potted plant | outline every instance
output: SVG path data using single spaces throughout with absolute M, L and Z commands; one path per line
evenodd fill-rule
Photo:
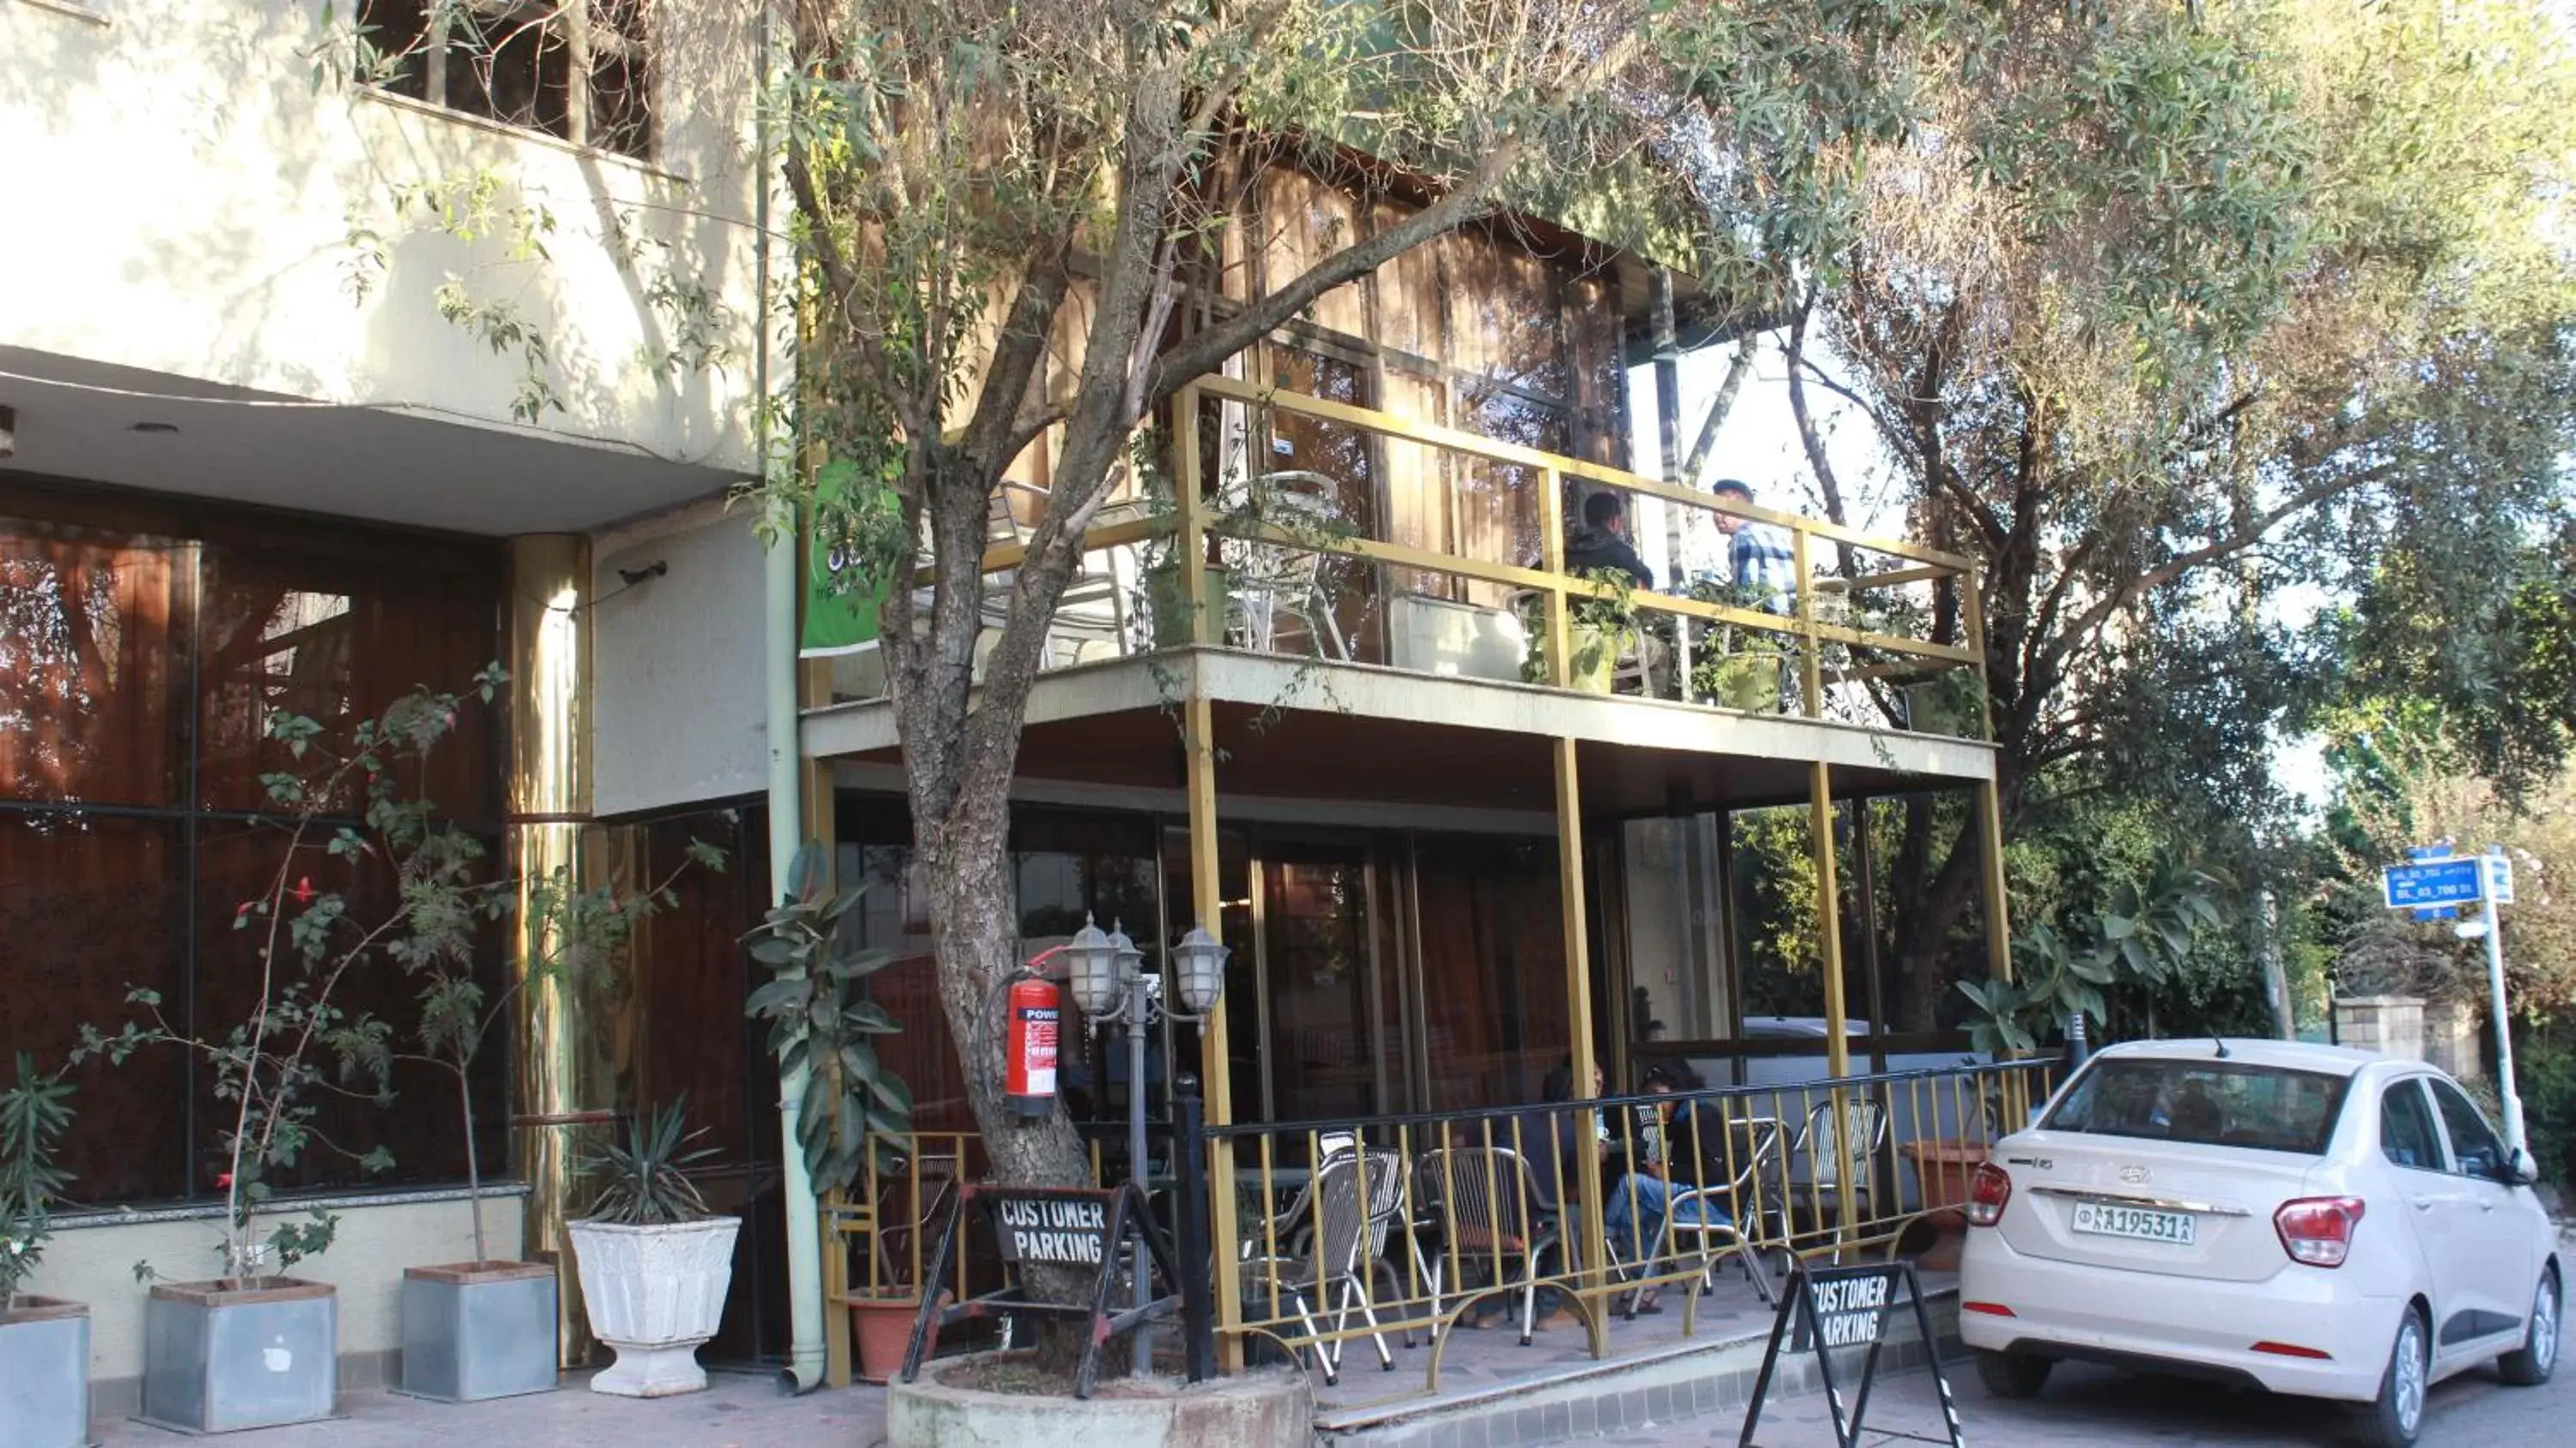
M 861 947 L 854 932 L 863 889 L 835 893 L 825 877 L 826 855 L 809 841 L 791 863 L 783 899 L 748 937 L 752 958 L 773 976 L 749 997 L 747 1014 L 771 1023 L 769 1047 L 787 1076 L 803 1075 L 798 1131 L 811 1183 L 817 1193 L 849 1190 L 881 1137 L 909 1134 L 913 1102 L 907 1085 L 878 1058 L 873 1038 L 901 1030 L 883 1008 L 863 995 L 863 982 L 893 959 L 887 951 Z M 881 1279 L 871 1271 L 852 1307 L 864 1379 L 882 1382 L 900 1366 L 920 1300 L 917 1285 Z
M 470 940 L 461 934 L 418 940 L 403 962 L 422 980 L 412 1059 L 431 1065 L 452 1080 L 465 1158 L 474 1248 L 472 1261 L 406 1268 L 402 1293 L 401 1392 L 442 1401 L 475 1401 L 553 1390 L 558 1379 L 558 1279 L 554 1265 L 494 1258 L 486 1231 L 471 1071 L 492 1029 L 529 987 L 559 983 L 570 989 L 584 988 L 655 908 L 673 903 L 677 871 L 650 890 L 626 897 L 606 888 L 574 892 L 564 870 L 549 880 L 528 882 L 526 913 L 546 947 L 540 959 L 504 990 L 490 995 L 476 979 Z M 516 891 L 488 890 L 455 898 L 495 921 L 514 912 Z M 685 865 L 722 869 L 723 852 L 693 841 Z
M 1610 590 L 1609 595 L 1570 595 L 1568 601 L 1568 686 L 1579 691 L 1603 694 L 1612 693 L 1618 662 L 1642 647 L 1632 577 L 1621 570 L 1597 568 L 1583 577 Z M 1545 598 L 1531 593 L 1518 601 L 1522 624 L 1532 644 L 1522 672 L 1525 682 L 1551 683 L 1546 641 Z
M 467 835 L 440 828 L 433 807 L 401 796 L 397 780 L 420 777 L 428 754 L 454 730 L 461 705 L 459 695 L 422 690 L 334 737 L 315 719 L 280 711 L 269 718 L 266 737 L 294 766 L 260 776 L 270 802 L 286 819 L 280 863 L 262 893 L 236 907 L 233 929 L 257 935 L 258 987 L 248 1014 L 220 1036 L 187 1034 L 169 1023 L 157 992 L 133 988 L 126 999 L 143 1013 L 111 1035 L 85 1025 L 75 1061 L 101 1055 L 118 1064 L 144 1048 L 173 1045 L 203 1059 L 232 1118 L 218 1128 L 226 1159 L 220 1277 L 170 1283 L 148 1262 L 136 1264 L 137 1280 L 149 1282 L 142 1417 L 189 1432 L 219 1432 L 316 1420 L 333 1412 L 337 1386 L 335 1289 L 290 1275 L 296 1264 L 330 1246 L 338 1219 L 322 1210 L 259 1235 L 257 1227 L 276 1210 L 275 1180 L 317 1150 L 345 1155 L 372 1174 L 392 1165 L 381 1148 L 361 1154 L 317 1124 L 318 1101 L 329 1096 L 390 1102 L 391 1027 L 342 1003 L 348 984 L 384 961 L 465 947 L 474 914 L 463 903 L 482 851 Z M 350 872 L 389 869 L 393 911 L 371 926 L 359 922 L 345 893 L 313 884 L 316 854 Z M 488 704 L 505 677 L 496 666 L 476 675 L 475 688 Z M 367 829 L 330 822 L 354 810 Z
M 615 1363 L 592 1378 L 591 1391 L 633 1397 L 671 1396 L 705 1389 L 706 1377 L 694 1354 L 718 1329 L 729 1282 L 739 1218 L 711 1214 L 685 1169 L 714 1155 L 711 1148 L 686 1149 L 696 1134 L 686 1131 L 684 1099 L 658 1113 L 630 1119 L 624 1135 L 581 1161 L 582 1170 L 605 1181 L 588 1217 L 569 1224 L 580 1280 L 594 1333 L 616 1353 Z
M 88 1441 L 90 1322 L 85 1304 L 22 1293 L 21 1288 L 38 1264 L 51 1233 L 51 1204 L 71 1177 L 55 1164 L 54 1151 L 72 1120 L 71 1087 L 56 1075 L 38 1074 L 31 1054 L 17 1055 L 17 1083 L 0 1092 L 0 1442 L 31 1448 L 76 1448 Z

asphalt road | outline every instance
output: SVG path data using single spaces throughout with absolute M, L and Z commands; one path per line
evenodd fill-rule
M 2349 1441 L 2339 1406 L 2171 1379 L 2128 1375 L 2083 1365 L 2061 1364 L 2036 1400 L 2013 1402 L 1988 1397 L 1964 1361 L 1950 1372 L 1966 1442 L 1973 1448 L 2053 1448 L 2057 1445 L 2101 1445 L 2105 1448 L 2191 1448 L 2224 1444 L 2232 1448 L 2334 1448 Z M 2421 1448 L 2548 1448 L 2576 1444 L 2576 1369 L 2564 1364 L 2549 1384 L 2531 1390 L 2506 1387 L 2484 1370 L 2454 1378 L 2434 1389 Z M 1941 1436 L 1941 1419 L 1929 1374 L 1916 1372 L 1883 1381 L 1873 1394 L 1863 1442 L 1870 1448 L 1890 1448 L 1916 1441 L 1898 1434 Z M 1777 1404 L 1762 1415 L 1757 1448 L 1824 1448 L 1834 1442 L 1823 1398 L 1812 1395 Z M 1734 1448 L 1739 1425 L 1702 1419 L 1660 1435 L 1631 1436 L 1626 1443 L 1667 1448 Z

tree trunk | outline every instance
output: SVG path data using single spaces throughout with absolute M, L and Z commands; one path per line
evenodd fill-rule
M 1011 972 L 1021 964 L 1007 868 L 1008 773 L 964 779 L 946 824 L 916 830 L 931 897 L 930 921 L 942 1008 L 960 1057 L 971 1111 L 981 1131 L 994 1181 L 1016 1185 L 1070 1186 L 1093 1183 L 1087 1155 L 1069 1120 L 1061 1111 L 1030 1123 L 1008 1109 L 998 1068 L 1004 990 Z M 1042 1367 L 1070 1373 L 1088 1336 L 1087 1325 L 1072 1319 L 1050 1319 L 1036 1334 Z M 1026 1283 L 1040 1299 L 1058 1302 L 1082 1301 L 1092 1281 L 1075 1270 L 1027 1268 Z M 1103 1366 L 1124 1356 L 1103 1354 Z

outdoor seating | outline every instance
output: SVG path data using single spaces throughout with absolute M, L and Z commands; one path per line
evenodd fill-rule
M 1335 612 L 1336 558 L 1307 546 L 1229 539 L 1224 545 L 1234 627 L 1246 648 L 1262 653 L 1274 652 L 1281 618 L 1289 619 L 1304 636 L 1305 652 L 1345 660 L 1352 656 Z M 1254 521 L 1275 525 L 1292 533 L 1324 534 L 1344 521 L 1337 481 L 1321 473 L 1293 469 L 1256 476 L 1237 496 L 1220 500 L 1231 509 L 1242 509 Z
M 1448 1256 L 1456 1265 L 1451 1291 L 1464 1297 L 1468 1264 L 1485 1261 L 1492 1267 L 1495 1287 L 1517 1286 L 1521 1300 L 1521 1343 L 1527 1346 L 1534 1338 L 1536 1293 L 1542 1260 L 1551 1253 L 1563 1254 L 1560 1216 L 1538 1192 L 1526 1158 L 1509 1148 L 1480 1146 L 1442 1148 L 1427 1154 L 1421 1173 L 1436 1181 L 1442 1233 Z M 1505 1268 L 1516 1266 L 1507 1278 Z
M 1317 1344 L 1317 1357 L 1328 1384 L 1338 1380 L 1343 1339 L 1355 1314 L 1366 1323 L 1383 1369 L 1392 1370 L 1395 1361 L 1379 1325 L 1370 1279 L 1406 1202 L 1407 1176 L 1401 1154 L 1390 1149 L 1351 1149 L 1327 1156 L 1291 1207 L 1246 1237 L 1243 1263 L 1246 1299 L 1270 1302 L 1278 1316 L 1296 1315 L 1309 1339 L 1324 1333 L 1319 1318 L 1331 1316 L 1333 1339 Z M 1274 1243 L 1286 1250 L 1260 1256 L 1257 1248 Z
M 1656 1256 L 1675 1249 L 1686 1238 L 1703 1262 L 1697 1291 L 1713 1290 L 1717 1257 L 1732 1246 L 1747 1277 L 1767 1304 L 1776 1298 L 1766 1272 L 1758 1269 L 1753 1257 L 1771 1237 L 1763 1231 L 1765 1208 L 1762 1185 L 1780 1170 L 1786 1132 L 1779 1119 L 1765 1116 L 1726 1119 L 1718 1133 L 1674 1131 L 1676 1152 L 1685 1165 L 1676 1172 Z
M 1791 1153 L 1792 1171 L 1789 1187 L 1791 1204 L 1804 1208 L 1806 1233 L 1797 1232 L 1794 1222 L 1783 1222 L 1782 1241 L 1829 1232 L 1846 1188 L 1842 1175 L 1846 1162 L 1854 1175 L 1847 1189 L 1860 1203 L 1865 1218 L 1875 1209 L 1876 1158 L 1888 1147 L 1889 1118 L 1882 1104 L 1864 1095 L 1847 1094 L 1842 1104 L 1845 1128 L 1838 1142 L 1834 1100 L 1822 1100 L 1810 1110 Z M 1849 1142 L 1847 1154 L 1840 1141 Z

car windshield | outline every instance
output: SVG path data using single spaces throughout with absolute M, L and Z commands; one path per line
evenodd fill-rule
M 2351 1079 L 2334 1074 L 2210 1060 L 2105 1057 L 2092 1064 L 2042 1124 L 2044 1129 L 2318 1155 L 2326 1149 Z

